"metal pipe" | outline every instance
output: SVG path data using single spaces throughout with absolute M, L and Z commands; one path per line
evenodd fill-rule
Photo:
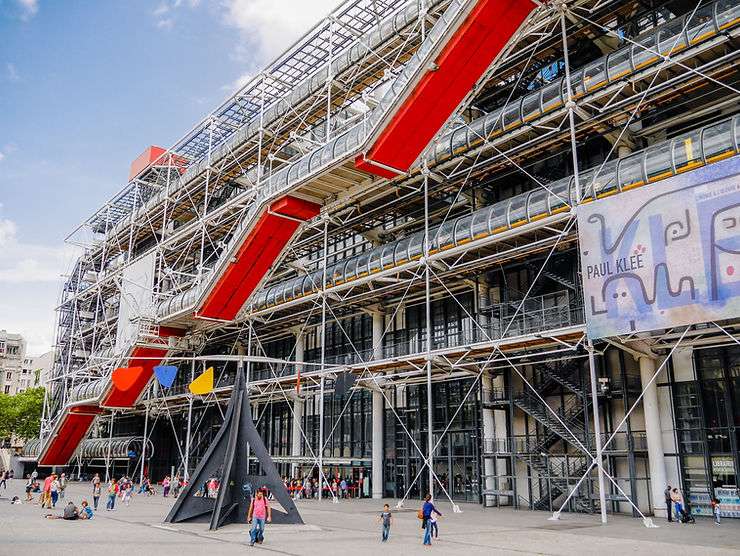
M 186 435 L 185 452 L 184 471 L 183 476 L 186 483 L 189 479 L 189 459 L 190 451 L 191 433 L 192 415 L 193 397 L 192 393 L 188 393 L 188 413 Z M 191 364 L 191 383 L 194 379 L 195 369 L 195 360 L 193 360 Z
M 318 499 L 322 500 L 324 475 L 323 468 L 324 438 L 324 406 L 325 384 L 325 359 L 326 343 L 325 339 L 326 335 L 326 308 L 327 298 L 325 294 L 326 288 L 327 253 L 328 247 L 328 218 L 324 218 L 323 266 L 322 293 L 321 345 L 321 352 L 320 361 L 321 365 L 320 394 L 320 405 L 319 412 L 320 416 L 319 433 L 319 452 L 318 456 L 319 470 L 319 486 Z M 327 487 L 330 486 L 327 480 Z
M 427 382 L 427 406 L 428 434 L 428 468 L 429 494 L 433 494 L 434 488 L 433 454 L 434 450 L 433 433 L 433 405 L 431 356 L 432 346 L 431 333 L 432 335 L 431 316 L 430 273 L 431 271 L 428 259 L 429 255 L 429 211 L 428 184 L 429 172 L 426 166 L 424 168 L 424 211 L 425 217 L 424 224 L 425 228 L 424 243 L 425 277 L 425 300 L 426 322 L 426 360 Z
M 597 388 L 597 380 L 595 366 L 594 348 L 591 340 L 587 340 L 587 346 L 591 387 L 592 404 L 594 424 L 594 433 L 596 449 L 596 459 L 598 463 L 598 472 L 599 492 L 601 519 L 602 524 L 607 524 L 607 517 L 606 498 L 604 474 L 602 463 L 602 452 L 601 429 Z
M 579 178 L 577 148 L 574 115 L 575 102 L 573 101 L 570 74 L 569 59 L 566 30 L 565 12 L 567 7 L 564 2 L 560 5 L 561 15 L 560 19 L 561 25 L 561 31 L 564 54 L 565 84 L 566 84 L 567 100 L 566 105 L 568 112 L 570 131 L 570 135 L 572 154 L 575 196 L 576 196 L 575 203 L 576 207 L 580 203 L 582 196 L 581 188 Z

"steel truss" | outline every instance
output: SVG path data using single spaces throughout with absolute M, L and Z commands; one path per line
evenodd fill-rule
M 574 208 L 595 192 L 592 183 L 622 149 L 634 147 L 634 124 L 644 112 L 664 110 L 681 92 L 702 91 L 708 109 L 733 110 L 717 93 L 735 95 L 737 51 L 730 46 L 735 28 L 690 47 L 678 48 L 680 36 L 667 51 L 621 36 L 633 49 L 659 57 L 659 63 L 630 71 L 629 78 L 580 94 L 568 51 L 577 36 L 615 36 L 615 14 L 637 11 L 636 2 L 581 1 L 544 7 L 527 32 L 517 38 L 422 157 L 419 167 L 389 184 L 341 166 L 301 187 L 299 195 L 326 202 L 321 216 L 304 227 L 262 286 L 297 276 L 310 276 L 314 293 L 269 307 L 247 304 L 233 323 L 200 322 L 187 337 L 170 344 L 169 363 L 191 366 L 190 378 L 210 364 L 245 363 L 252 400 L 264 407 L 275 401 L 286 401 L 292 416 L 295 398 L 319 397 L 320 427 L 317 445 L 299 422 L 297 429 L 310 454 L 283 459 L 312 464 L 326 484 L 324 451 L 355 394 L 365 389 L 380 393 L 423 464 L 397 504 L 401 506 L 426 469 L 430 489 L 436 483 L 457 512 L 459 508 L 434 470 L 433 459 L 454 419 L 485 379 L 505 370 L 517 376 L 590 463 L 553 517 L 557 517 L 596 468 L 602 522 L 607 520 L 607 480 L 651 527 L 651 523 L 604 465 L 604 453 L 678 345 L 739 341 L 736 322 L 671 330 L 649 337 L 614 338 L 612 344 L 642 354 L 646 341 L 652 353 L 668 354 L 610 436 L 602 443 L 595 363 L 596 348 L 586 339 L 582 314 L 554 326 L 549 321 L 532 330 L 518 328 L 537 287 L 551 272 L 545 267 L 562 250 L 578 248 Z M 154 254 L 156 273 L 152 307 L 141 308 L 138 341 L 157 342 L 159 324 L 183 324 L 177 313 L 158 318 L 156 307 L 196 287 L 218 263 L 269 178 L 362 120 L 391 78 L 400 72 L 449 2 L 353 1 L 344 3 L 273 64 L 202 121 L 167 152 L 166 163 L 144 171 L 70 237 L 86 249 L 64 286 L 58 312 L 57 362 L 45 407 L 43 436 L 73 390 L 106 375 L 126 358 L 126 350 L 116 352 L 116 324 L 126 271 L 144 253 Z M 494 175 L 524 175 L 544 194 L 559 195 L 529 161 L 543 153 L 564 151 L 570 150 L 575 195 L 563 211 L 492 236 L 433 253 L 430 225 L 441 226 L 478 204 L 475 188 Z M 525 371 L 535 363 L 586 357 L 589 361 L 594 444 L 585 441 L 544 399 Z M 473 290 L 477 304 L 481 273 L 523 260 L 535 261 L 536 275 L 504 325 L 494 330 L 460 300 Z M 357 249 L 401 236 L 411 229 L 422 233 L 422 251 L 415 260 L 336 286 L 327 274 L 329 265 Z M 170 423 L 185 478 L 191 468 L 190 452 L 205 413 L 192 423 L 194 396 L 184 392 L 164 392 L 151 385 L 137 411 L 145 413 L 145 440 L 160 416 Z M 518 103 L 523 117 L 520 81 L 557 55 L 563 55 L 564 103 L 526 124 L 507 127 L 507 112 Z M 271 357 L 265 345 L 290 333 L 299 337 L 311 330 L 325 331 L 331 322 L 351 346 L 352 362 L 329 362 L 325 332 L 320 333 L 319 362 L 296 361 L 297 343 L 286 357 Z M 424 345 L 408 353 L 388 356 L 382 351 L 392 323 L 408 304 L 423 306 L 425 315 Z M 396 411 L 387 388 L 402 385 L 426 385 L 427 446 L 418 443 Z M 451 299 L 469 319 L 473 332 L 456 344 L 434 347 L 431 312 L 435 299 Z M 465 378 L 473 380 L 444 430 L 434 432 L 432 384 Z M 343 323 L 346 316 L 385 310 L 382 332 L 369 351 L 360 347 Z M 354 375 L 354 387 L 330 431 L 324 428 L 323 404 L 338 376 Z M 582 181 L 579 147 L 596 134 L 607 138 L 612 146 L 598 169 Z M 225 383 L 201 401 L 221 410 L 230 390 Z M 485 99 L 501 90 L 507 95 L 498 111 L 483 109 Z M 462 134 L 466 143 L 441 157 L 438 150 Z M 230 355 L 204 355 L 205 346 L 230 345 Z M 185 439 L 174 425 L 173 414 L 187 412 Z M 269 378 L 249 379 L 254 364 L 266 365 Z M 699 3 L 684 20 L 683 37 L 701 7 Z M 476 122 L 489 115 L 495 124 L 478 126 Z

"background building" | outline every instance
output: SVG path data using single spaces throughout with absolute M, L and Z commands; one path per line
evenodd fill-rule
M 13 395 L 23 390 L 32 385 L 31 377 L 25 372 L 24 362 L 25 360 L 26 342 L 20 334 L 9 333 L 5 330 L 0 330 L 0 388 L 3 393 Z
M 50 351 L 41 355 L 33 357 L 33 356 L 24 358 L 21 378 L 24 384 L 23 389 L 34 387 L 41 387 L 45 385 L 49 377 L 53 364 L 54 351 Z
M 471 54 L 467 68 L 481 66 L 478 84 L 465 90 L 451 114 L 440 108 L 447 93 L 412 95 L 409 90 L 445 72 L 442 43 L 465 30 L 451 10 L 478 3 L 425 2 L 423 15 L 418 2 L 349 0 L 168 150 L 151 147 L 132 165 L 130 182 L 80 227 L 74 240 L 88 245 L 64 287 L 41 446 L 33 447 L 42 464 L 68 463 L 81 472 L 108 465 L 98 451 L 73 451 L 86 432 L 98 439 L 150 438 L 153 448 L 120 456 L 114 465 L 160 478 L 174 469 L 190 474 L 217 433 L 239 358 L 244 356 L 258 428 L 284 475 L 352 478 L 359 494 L 418 499 L 431 490 L 440 498 L 519 508 L 662 515 L 665 484 L 681 486 L 699 514 L 707 511 L 709 496 L 721 496 L 728 513 L 736 511 L 740 410 L 737 318 L 588 341 L 575 207 L 616 195 L 625 202 L 678 176 L 696 180 L 703 170 L 736 164 L 739 140 L 737 39 L 740 10 L 736 2 L 578 1 L 536 8 L 502 49 L 483 63 Z M 132 394 L 118 391 L 109 376 L 115 367 L 143 366 L 141 387 Z M 180 368 L 176 383 L 166 390 L 148 381 L 152 366 L 164 359 Z M 215 368 L 215 391 L 204 398 L 190 395 L 187 384 L 210 365 Z M 428 126 L 440 128 L 427 148 L 404 159 Z M 602 482 L 590 462 L 603 445 L 604 469 L 613 479 Z M 409 132 L 388 151 L 382 150 L 399 130 Z M 421 115 L 413 125 L 402 119 L 413 112 Z

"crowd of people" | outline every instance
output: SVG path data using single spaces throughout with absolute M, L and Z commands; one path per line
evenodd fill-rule
M 105 495 L 105 507 L 107 511 L 115 511 L 117 503 L 129 506 L 137 490 L 132 478 L 124 475 L 117 479 L 113 477 L 104 483 L 96 472 L 90 481 L 90 494 L 92 498 L 92 505 L 84 498 L 79 507 L 71 500 L 64 506 L 61 514 L 44 514 L 47 519 L 92 519 L 99 509 L 101 496 Z M 65 473 L 58 474 L 53 472 L 43 479 L 39 478 L 38 470 L 34 471 L 25 477 L 25 500 L 23 501 L 17 496 L 13 498 L 13 503 L 35 503 L 44 509 L 57 509 L 57 505 L 65 498 L 65 492 L 70 481 Z M 172 480 L 168 475 L 162 480 L 163 497 L 177 497 L 185 483 L 177 474 Z M 137 493 L 152 496 L 156 495 L 156 489 L 148 478 L 144 476 Z M 15 477 L 11 470 L 0 472 L 0 487 L 7 490 L 7 482 Z
M 338 475 L 323 481 L 322 490 L 322 497 L 342 499 L 361 498 L 368 495 L 365 489 L 368 485 L 365 484 L 366 479 L 362 477 L 358 479 Z M 295 478 L 290 478 L 286 476 L 282 478 L 286 489 L 293 499 L 315 499 L 319 497 L 319 480 L 311 477 Z
M 79 509 L 71 500 L 65 505 L 61 514 L 45 514 L 46 519 L 91 520 L 98 510 L 101 493 L 106 490 L 106 511 L 115 511 L 117 501 L 128 506 L 136 491 L 133 480 L 124 474 L 120 479 L 112 478 L 105 485 L 97 472 L 90 482 L 93 507 L 83 498 Z M 65 494 L 69 481 L 65 473 L 52 473 L 40 482 L 38 472 L 34 470 L 25 480 L 26 502 L 34 502 L 34 493 L 39 493 L 38 504 L 45 509 L 55 509 L 60 501 L 65 499 Z M 250 545 L 264 542 L 265 524 L 271 522 L 272 512 L 268 500 L 272 497 L 267 490 L 262 489 L 257 491 L 251 501 L 246 519 L 251 526 L 250 533 Z M 363 496 L 364 478 L 355 480 L 338 475 L 323 485 L 325 498 L 346 499 Z M 691 510 L 680 489 L 666 485 L 665 498 L 668 521 L 682 523 L 695 523 Z M 439 535 L 438 518 L 443 515 L 433 504 L 431 495 L 427 494 L 417 516 L 421 523 L 424 545 L 430 545 Z M 283 480 L 286 489 L 294 499 L 318 499 L 319 480 L 311 477 L 290 479 L 287 475 Z M 161 481 L 163 497 L 177 497 L 186 483 L 178 474 L 172 478 L 168 475 Z M 381 542 L 388 542 L 393 518 L 389 505 L 385 504 L 378 518 L 381 525 Z M 216 498 L 220 487 L 219 478 L 211 477 L 204 482 L 195 495 Z M 154 496 L 156 491 L 151 481 L 145 476 L 138 489 L 139 495 Z M 717 498 L 712 498 L 711 505 L 715 525 L 721 525 L 721 504 Z M 7 489 L 7 482 L 14 477 L 11 471 L 0 472 L 0 486 Z M 15 496 L 13 503 L 22 503 Z

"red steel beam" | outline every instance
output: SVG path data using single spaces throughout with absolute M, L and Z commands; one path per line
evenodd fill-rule
M 480 0 L 435 60 L 433 68 L 429 68 L 368 150 L 356 159 L 355 164 L 358 169 L 387 178 L 396 177 L 397 173 L 406 172 L 501 51 L 535 7 L 533 0 Z

